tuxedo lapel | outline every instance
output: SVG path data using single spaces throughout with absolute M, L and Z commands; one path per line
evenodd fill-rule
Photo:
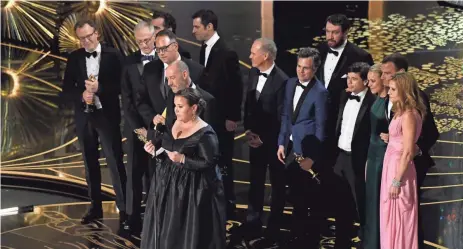
M 342 121 L 343 113 L 348 99 L 347 95 L 349 94 L 347 93 L 343 93 L 341 96 L 341 105 L 338 114 L 336 125 L 336 134 L 340 134 L 340 130 Z
M 351 43 L 347 42 L 345 47 L 337 64 L 330 79 L 330 84 L 329 82 L 328 88 L 333 85 L 331 83 L 337 78 L 340 72 L 344 67 L 347 61 L 349 51 L 350 47 L 350 44 Z
M 371 96 L 372 98 L 372 93 L 368 90 L 363 101 L 358 113 L 355 124 L 354 129 L 353 136 L 354 138 L 356 134 L 366 112 L 368 108 L 370 101 Z
M 266 93 L 270 92 L 273 87 L 272 81 L 273 81 L 276 70 L 275 66 L 268 76 L 266 80 L 263 88 L 260 94 L 261 96 Z M 259 76 L 257 76 L 257 81 L 255 81 L 258 82 Z M 256 83 L 256 87 L 257 87 L 257 83 Z M 260 98 L 259 99 L 260 101 Z
M 385 105 L 384 112 L 386 119 L 388 122 L 389 125 L 391 121 L 391 119 L 389 115 L 388 107 L 389 103 L 390 99 L 389 101 L 389 96 L 387 95 L 385 99 Z
M 213 59 L 217 56 L 222 40 L 222 38 L 218 38 L 220 39 L 215 43 L 211 49 L 209 56 L 207 59 L 207 62 L 205 67 L 206 69 L 210 69 L 211 65 L 213 64 L 210 62 L 215 60 Z
M 85 50 L 82 50 L 81 56 L 79 56 L 79 67 L 81 75 L 86 79 L 88 78 L 86 65 L 86 61 Z
M 101 51 L 101 57 L 99 66 L 98 79 L 101 83 L 101 78 L 108 74 L 105 73 L 108 72 L 109 72 L 109 68 L 106 68 L 113 64 L 110 61 L 109 55 L 110 54 L 106 53 L 106 48 L 102 46 Z
M 294 125 L 296 121 L 303 103 L 304 103 L 305 99 L 307 96 L 312 87 L 315 85 L 316 80 L 317 79 L 313 78 L 312 79 L 304 90 L 299 99 L 295 110 L 294 110 L 292 118 L 292 122 Z M 294 93 L 297 87 L 297 84 L 295 84 L 294 91 Z M 293 93 L 293 97 L 294 99 L 294 95 Z M 296 83 L 298 80 L 297 78 L 297 80 Z

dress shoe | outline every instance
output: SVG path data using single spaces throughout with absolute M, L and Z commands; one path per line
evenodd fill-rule
M 125 223 L 126 223 L 127 219 L 127 215 L 125 211 L 120 211 L 119 214 L 119 224 L 122 225 Z
M 91 223 L 95 221 L 103 218 L 103 214 L 102 210 L 90 209 L 81 219 L 81 224 L 87 224 Z

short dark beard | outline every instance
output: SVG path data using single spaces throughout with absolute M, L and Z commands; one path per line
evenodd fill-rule
M 336 46 L 332 47 L 330 47 L 334 49 L 338 48 L 343 45 L 345 41 L 344 37 L 342 37 L 340 41 L 336 44 L 334 45 Z

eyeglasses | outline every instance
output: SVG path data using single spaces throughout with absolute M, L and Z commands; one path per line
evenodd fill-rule
M 151 41 L 154 36 L 154 33 L 151 37 L 140 41 L 141 40 L 137 40 L 136 42 L 138 45 L 142 45 L 144 44 L 149 45 L 147 44 Z
M 178 42 L 173 42 L 168 45 L 163 47 L 156 48 L 156 51 L 159 53 L 163 53 L 167 52 L 168 48 L 173 44 Z
M 95 34 L 96 30 L 95 29 L 92 33 L 84 37 L 77 37 L 79 40 L 80 41 L 82 42 L 86 40 L 89 40 L 91 36 Z

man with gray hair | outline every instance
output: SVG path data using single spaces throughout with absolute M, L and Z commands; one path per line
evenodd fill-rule
M 249 73 L 247 94 L 244 115 L 244 125 L 250 149 L 250 176 L 249 205 L 247 219 L 243 227 L 246 234 L 252 237 L 260 237 L 262 228 L 261 217 L 263 213 L 263 207 L 266 172 L 269 166 L 270 178 L 272 186 L 271 211 L 264 237 L 269 246 L 274 243 L 274 239 L 279 236 L 279 231 L 281 227 L 285 202 L 285 191 L 284 166 L 276 156 L 278 136 L 280 127 L 286 81 L 288 77 L 275 63 L 277 48 L 273 40 L 265 38 L 255 40 L 250 50 L 250 58 L 253 67 Z M 268 245 L 261 245 L 262 249 Z
M 180 60 L 181 61 L 176 61 L 169 65 L 166 70 L 166 77 L 168 80 L 168 84 L 172 91 L 170 91 L 167 97 L 166 118 L 166 125 L 171 128 L 175 122 L 176 116 L 174 109 L 174 101 L 175 93 L 187 88 L 192 88 L 197 89 L 201 93 L 202 97 L 207 103 L 205 110 L 202 112 L 201 117 L 202 119 L 214 128 L 216 124 L 216 119 L 215 121 L 216 113 L 214 112 L 215 102 L 215 98 L 209 93 L 202 89 L 193 82 L 190 76 L 189 67 L 184 61 Z
M 312 177 L 311 170 L 319 172 L 323 170 L 320 164 L 321 158 L 320 144 L 325 140 L 325 125 L 327 116 L 328 92 L 321 81 L 316 78 L 315 74 L 321 63 L 319 52 L 315 48 L 300 48 L 297 61 L 297 77 L 289 79 L 286 85 L 283 110 L 281 117 L 281 126 L 278 141 L 279 148 L 277 152 L 278 159 L 287 166 L 288 182 L 291 193 L 291 201 L 294 207 L 291 233 L 292 237 L 288 248 L 316 248 L 319 242 L 321 222 L 323 222 L 323 203 L 320 199 L 320 192 L 323 181 L 319 185 Z M 308 210 L 309 206 L 311 211 L 308 218 Z M 305 239 L 307 233 L 309 237 Z
M 144 65 L 155 59 L 155 46 L 154 27 L 149 23 L 141 20 L 134 28 L 135 39 L 139 49 L 127 57 L 125 66 L 122 73 L 121 87 L 122 103 L 125 121 L 124 132 L 127 139 L 127 157 L 128 159 L 127 168 L 126 207 L 129 218 L 124 225 L 124 229 L 129 230 L 134 233 L 138 233 L 141 228 L 141 216 L 140 218 L 143 186 L 143 179 L 145 184 L 145 192 L 148 192 L 152 173 L 148 164 L 148 159 L 147 154 L 143 148 L 144 144 L 139 141 L 133 130 L 138 129 L 142 130 L 146 133 L 146 127 L 143 120 L 136 107 L 136 98 L 138 98 L 138 91 L 142 85 L 142 77 L 144 69 Z

